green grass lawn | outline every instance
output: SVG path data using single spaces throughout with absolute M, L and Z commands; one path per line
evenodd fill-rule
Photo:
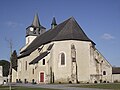
M 39 88 L 33 88 L 21 87 L 12 87 L 12 89 L 10 90 L 54 90 L 56 89 L 51 89 Z M 9 87 L 7 86 L 0 86 L 0 90 L 9 90 Z
M 88 88 L 93 88 L 106 89 L 119 90 L 120 90 L 120 83 L 116 83 L 112 84 L 93 84 L 81 85 L 77 87 Z

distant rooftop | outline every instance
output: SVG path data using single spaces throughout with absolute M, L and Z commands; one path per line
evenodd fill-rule
M 120 74 L 120 67 L 113 67 L 112 70 L 112 74 Z

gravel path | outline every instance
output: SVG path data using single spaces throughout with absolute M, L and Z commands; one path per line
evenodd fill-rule
M 79 84 L 24 84 L 18 83 L 20 84 L 16 83 L 12 83 L 11 85 L 14 86 L 21 86 L 33 88 L 46 88 L 55 89 L 68 90 L 109 90 L 107 89 L 99 89 L 87 88 L 73 87 L 71 86 L 79 86 Z M 10 84 L 8 84 L 4 85 L 7 86 Z

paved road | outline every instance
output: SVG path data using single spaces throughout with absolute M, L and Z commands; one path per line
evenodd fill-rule
M 15 83 L 10 84 L 13 86 L 21 86 L 35 88 L 48 88 L 55 89 L 68 90 L 109 90 L 107 89 L 99 89 L 87 88 L 73 87 L 71 86 L 79 86 L 79 84 L 33 84 L 35 85 L 31 84 L 20 84 L 16 83 L 18 84 Z M 7 83 L 6 85 L 8 85 Z

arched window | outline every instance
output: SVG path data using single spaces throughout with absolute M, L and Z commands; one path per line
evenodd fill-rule
M 65 54 L 63 53 L 62 52 L 60 57 L 61 61 L 61 65 L 65 65 Z
M 103 71 L 103 75 L 106 75 L 106 71 Z

